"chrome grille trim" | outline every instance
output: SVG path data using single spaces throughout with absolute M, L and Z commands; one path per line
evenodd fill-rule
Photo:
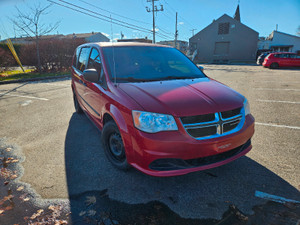
M 187 124 L 183 124 L 181 120 L 180 118 L 180 120 L 183 126 L 188 134 L 195 139 L 199 140 L 203 140 L 208 139 L 220 137 L 231 134 L 238 131 L 242 128 L 245 121 L 245 117 L 244 108 L 242 107 L 239 114 L 235 116 L 224 119 L 222 116 L 221 112 L 219 112 L 215 113 L 215 120 L 206 122 Z M 209 127 L 213 127 L 211 126 L 215 126 L 217 127 L 217 131 L 215 134 L 211 135 L 196 137 L 192 136 L 189 132 L 189 130 L 198 129 Z M 224 125 L 228 125 L 229 124 L 233 125 L 234 128 L 224 132 Z

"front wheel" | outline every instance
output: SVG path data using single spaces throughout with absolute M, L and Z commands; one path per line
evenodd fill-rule
M 117 126 L 115 122 L 113 121 L 108 121 L 104 126 L 101 136 L 101 138 L 105 153 L 107 157 L 112 164 L 119 169 L 124 170 L 126 170 L 130 168 L 130 166 L 127 161 L 126 157 L 125 150 L 121 135 Z

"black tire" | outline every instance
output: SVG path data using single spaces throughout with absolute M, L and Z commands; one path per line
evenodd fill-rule
M 279 68 L 279 64 L 277 63 L 273 63 L 270 65 L 270 69 L 275 69 Z
M 102 145 L 103 145 L 106 156 L 113 165 L 117 168 L 123 170 L 128 170 L 131 166 L 128 164 L 122 138 L 120 133 L 118 127 L 114 121 L 108 121 L 104 126 L 101 136 Z
M 75 111 L 79 114 L 82 114 L 83 112 L 82 108 L 80 106 L 75 93 L 73 93 L 73 98 Z

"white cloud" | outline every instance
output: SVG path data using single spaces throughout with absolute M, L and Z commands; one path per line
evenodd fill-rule
M 184 22 L 180 22 L 177 24 L 181 25 L 184 25 Z

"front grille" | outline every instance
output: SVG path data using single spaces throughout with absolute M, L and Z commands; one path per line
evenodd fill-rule
M 236 108 L 238 109 L 235 109 L 227 111 L 221 112 L 221 115 L 223 119 L 225 119 L 236 116 L 239 114 L 240 114 L 241 108 Z
M 199 128 L 191 129 L 187 129 L 187 131 L 191 136 L 196 137 L 203 137 L 212 135 L 216 134 L 217 130 L 217 126 L 212 126 L 208 127 Z
M 204 166 L 216 163 L 221 162 L 234 156 L 240 153 L 246 149 L 251 145 L 251 139 L 249 139 L 246 143 L 238 147 L 228 151 L 218 154 L 210 156 L 192 159 L 186 160 L 181 159 L 171 158 L 158 159 L 152 162 L 149 166 L 150 169 L 158 171 L 166 171 L 184 169 L 197 167 Z
M 236 120 L 228 123 L 223 124 L 223 132 L 228 132 L 236 128 L 240 122 L 240 120 Z
M 209 114 L 192 116 L 188 117 L 182 117 L 180 118 L 183 125 L 188 134 L 195 138 L 199 140 L 209 138 L 213 138 L 228 134 L 230 132 L 234 132 L 238 131 L 241 127 L 243 123 L 244 119 L 242 112 L 242 108 L 240 107 L 231 110 Z
M 212 113 L 212 114 L 199 115 L 195 116 L 185 117 L 181 117 L 181 120 L 183 124 L 191 124 L 207 122 L 215 120 L 215 114 Z

